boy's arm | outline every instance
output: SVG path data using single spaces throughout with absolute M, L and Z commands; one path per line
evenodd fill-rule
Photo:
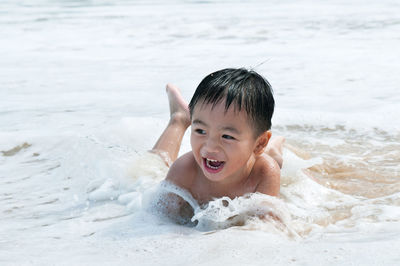
M 186 224 L 191 223 L 191 219 L 194 214 L 194 211 L 191 205 L 187 202 L 180 196 L 177 194 L 171 192 L 167 194 L 157 203 L 159 209 L 165 216 L 169 218 L 173 221 L 179 224 Z M 166 180 L 174 184 L 179 187 L 188 190 L 190 193 L 189 189 L 194 176 L 190 174 L 193 173 L 193 169 L 191 169 L 191 160 L 190 156 L 191 154 L 187 153 L 176 160 L 171 166 L 167 174 Z
M 277 162 L 268 155 L 263 155 L 259 160 L 259 173 L 261 177 L 261 181 L 256 188 L 256 192 L 258 192 L 272 196 L 279 197 L 280 185 L 280 168 Z

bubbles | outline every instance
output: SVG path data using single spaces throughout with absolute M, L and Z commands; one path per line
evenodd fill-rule
M 348 228 L 357 228 L 365 222 L 371 223 L 396 221 L 400 219 L 398 214 L 399 196 L 395 194 L 380 198 L 370 199 L 353 194 L 346 194 L 332 187 L 314 174 L 315 169 L 326 164 L 323 158 L 314 156 L 298 147 L 289 144 L 284 150 L 283 156 L 284 162 L 281 174 L 281 185 L 280 198 L 272 197 L 258 193 L 253 193 L 231 199 L 227 197 L 218 198 L 201 207 L 189 192 L 167 181 L 163 181 L 168 169 L 162 158 L 158 154 L 145 153 L 134 161 L 130 166 L 126 180 L 108 179 L 101 183 L 93 182 L 88 187 L 88 199 L 97 202 L 112 200 L 125 207 L 127 213 L 136 214 L 146 212 L 157 216 L 165 223 L 183 225 L 202 232 L 207 232 L 226 229 L 232 227 L 245 230 L 259 230 L 293 239 L 306 238 L 322 232 L 326 230 L 339 232 Z
M 150 193 L 146 193 L 145 202 L 143 206 L 147 211 L 158 215 L 164 218 L 166 218 L 171 222 L 181 225 L 192 226 L 197 225 L 191 219 L 193 216 L 195 209 L 198 209 L 199 207 L 197 203 L 193 198 L 189 192 L 176 186 L 170 182 L 164 181 L 154 188 Z
M 284 202 L 278 198 L 258 193 L 253 193 L 232 199 L 224 197 L 211 201 L 203 208 L 197 209 L 194 216 L 192 217 L 192 221 L 198 221 L 197 229 L 205 231 L 224 229 L 234 226 L 240 226 L 244 229 L 259 230 L 281 234 L 292 237 L 296 237 L 297 233 L 291 228 L 291 219 L 290 214 Z

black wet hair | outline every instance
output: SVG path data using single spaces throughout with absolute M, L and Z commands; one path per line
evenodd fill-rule
M 274 110 L 275 102 L 273 96 L 273 91 L 269 82 L 263 77 L 254 71 L 241 68 L 237 69 L 231 68 L 226 68 L 210 74 L 203 79 L 198 86 L 189 104 L 190 114 L 192 118 L 194 107 L 200 102 L 206 104 L 212 104 L 213 107 L 225 99 L 225 110 L 227 111 L 231 104 L 234 103 L 235 110 L 241 111 L 243 107 L 254 124 L 256 138 L 260 135 L 271 128 L 271 121 Z

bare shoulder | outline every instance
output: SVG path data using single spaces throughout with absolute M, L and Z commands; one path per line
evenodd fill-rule
M 255 165 L 254 164 L 255 169 L 255 173 L 259 176 L 260 180 L 256 188 L 256 192 L 263 193 L 272 196 L 279 196 L 280 186 L 280 177 L 281 173 L 280 168 L 277 162 L 271 157 L 266 154 L 264 154 L 258 158 Z
M 179 224 L 191 224 L 191 218 L 194 214 L 193 208 L 181 195 L 171 192 L 164 195 L 167 197 L 164 197 L 157 202 L 157 205 L 160 211 L 167 217 L 173 221 Z M 189 152 L 178 158 L 171 166 L 167 174 L 166 180 L 167 180 L 184 189 L 189 190 L 194 179 L 194 174 L 196 170 L 194 163 L 195 163 L 194 158 L 192 152 Z
M 171 182 L 182 188 L 189 189 L 193 183 L 196 173 L 197 169 L 197 165 L 192 152 L 188 152 L 177 159 L 171 166 L 168 172 L 166 179 Z

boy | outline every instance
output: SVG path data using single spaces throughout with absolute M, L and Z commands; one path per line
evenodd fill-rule
M 249 193 L 258 192 L 278 197 L 280 186 L 280 169 L 282 165 L 282 148 L 283 138 L 279 137 L 271 141 L 271 120 L 274 109 L 274 100 L 270 84 L 261 76 L 255 72 L 244 69 L 223 69 L 209 75 L 203 79 L 196 90 L 189 106 L 184 100 L 175 86 L 168 84 L 166 88 L 169 100 L 170 110 L 170 122 L 151 151 L 164 156 L 167 164 L 172 161 L 166 180 L 190 192 L 199 204 L 204 204 L 216 198 L 227 196 L 233 198 Z M 177 159 L 182 139 L 186 130 L 191 124 L 191 144 L 192 150 Z

